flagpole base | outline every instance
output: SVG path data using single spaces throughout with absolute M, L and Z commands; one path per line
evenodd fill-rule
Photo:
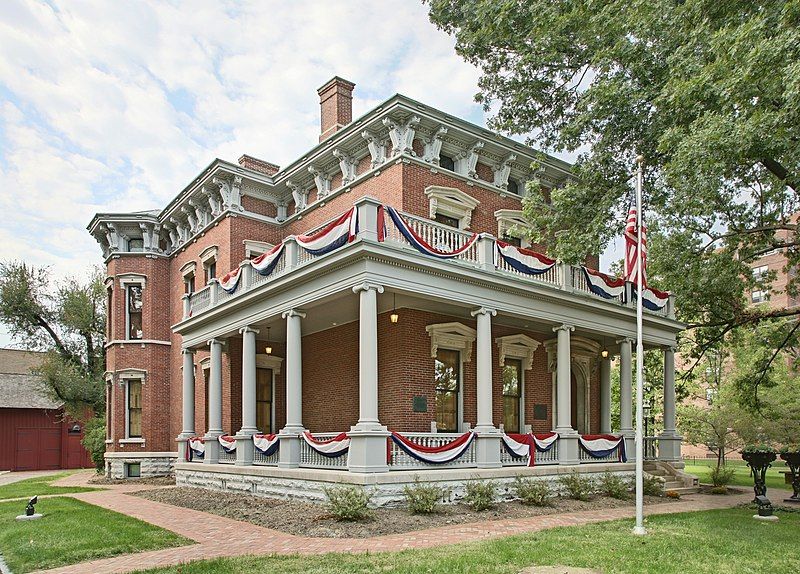
M 647 530 L 642 526 L 635 526 L 633 529 L 632 533 L 637 536 L 642 536 L 647 535 Z

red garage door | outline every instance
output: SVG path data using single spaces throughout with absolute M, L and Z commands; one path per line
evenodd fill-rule
M 61 428 L 22 428 L 17 430 L 15 470 L 40 470 L 59 469 L 61 464 Z

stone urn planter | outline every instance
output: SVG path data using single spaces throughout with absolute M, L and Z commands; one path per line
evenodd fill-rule
M 784 501 L 791 502 L 800 503 L 800 447 L 794 446 L 796 447 L 785 447 L 780 450 L 780 457 L 790 469 L 792 480 L 793 495 Z
M 741 451 L 742 457 L 751 469 L 754 479 L 754 487 L 755 497 L 753 502 L 758 503 L 758 496 L 766 496 L 767 489 L 765 479 L 766 472 L 777 457 L 777 451 L 773 448 L 769 446 L 760 445 L 758 446 L 747 446 Z

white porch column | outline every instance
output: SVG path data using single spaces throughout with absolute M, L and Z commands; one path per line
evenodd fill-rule
M 223 341 L 211 338 L 208 342 L 210 349 L 210 369 L 208 391 L 209 395 L 208 399 L 209 427 L 205 435 L 205 450 L 204 463 L 214 464 L 218 462 L 220 447 L 218 437 L 223 434 L 222 425 L 222 351 Z
M 256 335 L 260 332 L 250 327 L 244 327 L 239 331 L 242 335 L 242 426 L 236 436 L 237 441 L 236 448 L 236 465 L 251 465 L 253 461 L 254 449 L 251 437 L 257 433 L 256 420 Z
M 557 363 L 556 367 L 557 403 L 557 420 L 556 431 L 559 435 L 558 454 L 559 464 L 566 465 L 579 464 L 578 449 L 578 432 L 572 428 L 571 419 L 571 333 L 574 329 L 573 325 L 563 324 L 553 328 L 557 335 Z
M 680 461 L 681 457 L 680 449 L 682 437 L 676 432 L 676 407 L 675 384 L 675 347 L 666 347 L 664 351 L 664 403 L 663 407 L 664 419 L 664 428 L 662 433 L 659 437 L 659 445 L 658 454 L 660 460 L 672 462 Z
M 281 315 L 286 321 L 286 376 L 286 425 L 280 432 L 279 467 L 287 468 L 298 467 L 300 460 L 300 445 L 301 435 L 304 431 L 302 420 L 302 333 L 301 320 L 307 315 L 300 310 L 292 309 Z
M 348 456 L 348 470 L 355 472 L 385 472 L 389 471 L 386 456 L 386 441 L 390 434 L 385 426 L 380 424 L 378 416 L 378 365 L 377 326 L 377 295 L 385 290 L 382 286 L 365 282 L 352 288 L 359 297 L 359 419 L 357 424 L 351 428 L 349 434 L 351 441 Z
M 610 369 L 610 357 L 601 357 L 600 362 L 600 430 L 600 434 L 607 434 L 611 433 L 611 392 Z
M 635 460 L 635 434 L 633 428 L 633 422 L 632 405 L 633 397 L 632 374 L 632 339 L 628 338 L 624 338 L 618 341 L 620 345 L 620 434 L 625 437 L 626 445 L 626 450 L 629 460 Z
M 195 424 L 195 380 L 194 351 L 191 349 L 182 349 L 182 430 L 177 438 L 178 446 L 178 461 L 182 461 L 186 460 L 187 440 L 196 435 Z
M 493 423 L 493 395 L 491 318 L 496 315 L 496 310 L 490 308 L 482 307 L 471 312 L 477 323 L 476 356 L 477 386 L 477 418 L 475 430 L 476 434 L 476 455 L 478 467 L 484 468 L 501 467 L 500 454 L 502 436 L 499 430 Z

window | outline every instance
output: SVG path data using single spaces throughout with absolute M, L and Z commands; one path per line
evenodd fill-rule
M 131 379 L 126 382 L 127 390 L 127 438 L 142 438 L 142 381 Z
M 459 413 L 458 408 L 458 395 L 460 384 L 460 352 L 454 350 L 438 349 L 435 360 L 435 403 L 437 430 L 444 432 L 458 432 Z
M 504 430 L 508 433 L 520 433 L 520 411 L 522 388 L 522 364 L 520 360 L 507 358 L 503 367 L 503 412 Z
M 450 170 L 451 171 L 455 171 L 455 167 L 454 160 L 452 157 L 442 154 L 440 154 L 439 161 L 439 166 L 444 169 Z
M 212 279 L 216 278 L 216 259 L 210 259 L 204 263 L 205 283 L 207 284 Z
M 769 269 L 767 265 L 762 265 L 752 269 L 754 280 L 758 281 L 762 280 L 767 273 L 768 273 Z
M 195 277 L 194 273 L 192 273 L 184 276 L 184 292 L 187 294 L 191 294 L 195 292 Z
M 125 478 L 141 478 L 141 463 L 125 463 Z
M 437 222 L 458 229 L 459 227 L 459 219 L 452 217 L 439 213 L 437 213 L 433 219 Z
M 143 306 L 142 293 L 142 285 L 129 285 L 126 287 L 127 311 L 127 339 L 132 340 L 139 340 L 143 338 L 142 323 L 142 310 Z
M 106 384 L 106 409 L 105 418 L 106 436 L 106 440 L 111 440 L 111 421 L 112 423 L 111 414 L 113 409 L 112 398 L 112 392 L 113 384 Z
M 508 180 L 507 188 L 508 192 L 517 195 L 519 195 L 519 185 L 516 180 L 512 179 Z
M 502 241 L 515 246 L 517 247 L 521 247 L 521 239 L 517 237 L 514 237 L 506 234 L 502 236 Z
M 112 319 L 113 313 L 113 287 L 108 285 L 107 289 L 106 312 L 106 340 L 109 341 L 113 339 Z
M 264 433 L 272 433 L 272 415 L 273 373 L 272 369 L 262 368 L 258 368 L 256 382 L 256 425 L 259 430 Z
M 128 239 L 128 250 L 131 252 L 144 252 L 144 240 L 140 238 Z
M 208 247 L 201 252 L 199 257 L 204 271 L 204 280 L 206 285 L 212 279 L 216 278 L 216 265 L 218 254 L 218 247 L 214 245 Z M 188 265 L 183 268 L 184 274 L 193 270 Z
M 708 405 L 712 405 L 717 394 L 716 389 L 711 388 L 707 388 L 706 391 L 706 398 Z
M 769 300 L 769 292 L 765 290 L 754 290 L 751 294 L 751 303 L 761 303 Z

